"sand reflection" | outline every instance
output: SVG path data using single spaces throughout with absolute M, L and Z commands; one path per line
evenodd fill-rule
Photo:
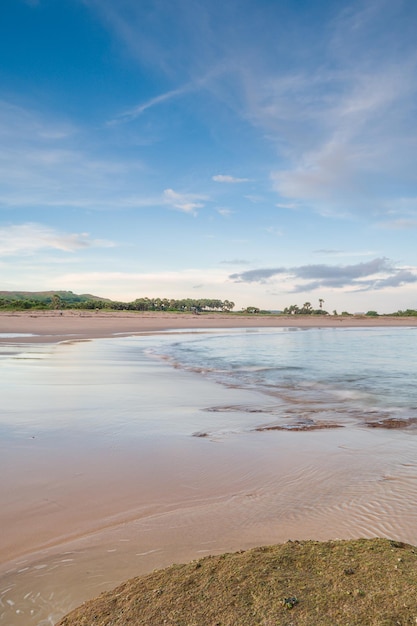
M 190 372 L 172 369 L 166 363 L 148 360 L 134 343 L 121 339 L 40 348 L 38 343 L 34 355 L 44 354 L 33 368 L 26 359 L 13 360 L 4 383 L 1 452 L 0 516 L 2 565 L 0 571 L 0 623 L 9 626 L 51 625 L 74 606 L 129 577 L 160 567 L 205 555 L 293 539 L 318 539 L 384 536 L 417 544 L 417 472 L 413 431 L 368 428 L 356 422 L 348 427 L 295 432 L 265 427 L 268 432 L 256 432 L 265 416 L 255 409 L 265 403 L 255 392 L 223 387 Z M 205 411 L 206 407 L 230 407 L 229 411 Z M 194 433 L 214 433 L 209 437 L 195 437 Z

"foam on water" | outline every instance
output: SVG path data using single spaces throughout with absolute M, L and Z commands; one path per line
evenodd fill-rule
M 393 328 L 373 329 L 326 329 L 312 328 L 296 332 L 292 329 L 262 329 L 257 332 L 225 331 L 220 334 L 209 333 L 204 336 L 194 337 L 190 336 L 161 345 L 153 349 L 153 353 L 169 361 L 172 365 L 203 374 L 222 384 L 255 390 L 267 396 L 278 397 L 286 401 L 285 411 L 294 406 L 304 405 L 303 412 L 334 411 L 345 414 L 348 422 L 354 413 L 366 418 L 381 410 L 385 417 L 408 417 L 411 421 L 417 417 L 417 387 L 414 382 L 417 369 L 417 334 L 415 328 L 397 329 Z

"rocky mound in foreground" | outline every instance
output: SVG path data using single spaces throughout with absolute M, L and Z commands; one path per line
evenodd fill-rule
M 127 581 L 115 589 L 87 602 L 62 619 L 57 626 L 163 626 L 285 626 L 387 626 L 417 624 L 417 549 L 410 545 L 384 539 L 361 540 L 348 541 L 299 541 L 241 552 L 209 557 L 183 565 L 178 565 Z

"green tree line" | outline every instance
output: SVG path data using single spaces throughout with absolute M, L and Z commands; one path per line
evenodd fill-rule
M 187 298 L 181 299 L 153 298 L 143 297 L 130 302 L 122 302 L 103 299 L 92 296 L 78 296 L 70 292 L 58 292 L 43 295 L 39 294 L 27 296 L 20 294 L 11 296 L 0 295 L 0 309 L 13 309 L 17 310 L 34 309 L 56 309 L 113 310 L 144 311 L 165 311 L 202 312 L 216 311 L 227 312 L 232 311 L 235 304 L 229 300 L 211 299 L 195 299 Z
M 284 309 L 283 313 L 287 315 L 328 315 L 328 312 L 323 309 L 322 306 L 325 300 L 320 299 L 319 301 L 320 309 L 314 309 L 309 301 L 305 303 L 301 306 L 296 305 L 292 305 Z
M 113 301 L 109 299 L 96 297 L 90 294 L 76 294 L 70 291 L 46 292 L 5 292 L 0 292 L 0 310 L 28 310 L 32 309 L 45 310 L 74 309 L 88 310 L 139 311 L 208 312 L 231 312 L 235 307 L 234 301 L 204 298 L 197 299 L 193 298 L 176 299 L 140 297 L 131 302 Z M 324 300 L 319 298 L 319 308 L 314 308 L 310 302 L 306 302 L 302 305 L 293 304 L 287 307 L 281 313 L 285 315 L 330 315 L 323 307 Z M 417 310 L 409 308 L 405 310 L 399 310 L 387 315 L 402 317 L 417 317 Z M 248 306 L 240 312 L 248 314 L 269 314 L 272 312 L 263 310 L 255 306 Z M 371 310 L 364 314 L 371 317 L 379 316 L 377 311 Z M 349 312 L 343 311 L 342 316 L 351 315 Z M 335 309 L 332 315 L 339 315 Z

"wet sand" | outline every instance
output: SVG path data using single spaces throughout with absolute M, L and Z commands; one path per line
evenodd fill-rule
M 318 539 L 384 536 L 417 544 L 417 516 L 414 505 L 417 496 L 414 442 L 405 432 L 374 429 L 344 428 L 310 432 L 256 431 L 258 416 L 249 416 L 248 431 L 234 436 L 194 438 L 203 409 L 216 404 L 243 405 L 257 402 L 256 394 L 245 390 L 227 389 L 188 372 L 173 370 L 167 363 L 141 361 L 137 388 L 145 420 L 157 415 L 159 427 L 135 435 L 130 424 L 122 419 L 114 426 L 104 418 L 106 398 L 97 408 L 101 421 L 90 425 L 82 410 L 83 398 L 72 408 L 70 364 L 101 356 L 101 346 L 108 347 L 106 340 L 85 343 L 79 340 L 181 329 L 244 327 L 417 325 L 413 318 L 297 318 L 214 315 L 109 314 L 64 312 L 62 316 L 55 313 L 0 314 L 0 333 L 34 333 L 31 337 L 1 337 L 3 344 L 37 344 L 38 356 L 46 355 L 43 375 L 52 376 L 62 368 L 67 386 L 57 377 L 47 389 L 50 394 L 56 386 L 56 403 L 60 402 L 79 420 L 71 431 L 52 429 L 40 432 L 29 423 L 2 438 L 0 453 L 1 483 L 0 624 L 10 626 L 41 626 L 51 624 L 82 601 L 116 585 L 120 580 L 176 562 L 183 562 L 200 556 L 293 539 Z M 24 382 L 43 392 L 35 378 Z M 88 370 L 80 374 L 88 388 Z M 14 383 L 19 394 L 19 370 Z M 3 405 L 3 410 L 12 411 L 13 407 Z M 215 413 L 209 419 L 221 419 Z
M 275 315 L 267 316 L 206 313 L 197 315 L 187 314 L 151 312 L 142 313 L 120 312 L 94 312 L 69 310 L 61 312 L 52 311 L 0 313 L 0 340 L 4 342 L 1 333 L 33 333 L 35 337 L 21 337 L 13 340 L 17 342 L 58 342 L 69 338 L 82 339 L 108 337 L 119 334 L 127 334 L 155 332 L 175 329 L 269 327 L 324 327 L 382 327 L 386 326 L 405 327 L 417 326 L 417 318 L 349 316 L 293 316 Z

